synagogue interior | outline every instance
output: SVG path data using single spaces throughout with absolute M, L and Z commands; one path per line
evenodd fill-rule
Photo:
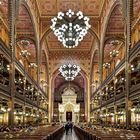
M 140 0 L 0 0 L 0 140 L 57 140 L 140 140 L 140 48 Z

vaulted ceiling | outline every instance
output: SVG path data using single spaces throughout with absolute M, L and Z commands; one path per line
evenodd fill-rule
M 91 53 L 93 49 L 94 48 L 98 49 L 96 43 L 97 43 L 97 39 L 94 34 L 95 31 L 99 36 L 99 28 L 100 18 L 99 18 L 102 11 L 102 8 L 104 4 L 104 0 L 50 0 L 36 0 L 38 6 L 38 10 L 40 15 L 41 33 L 42 33 L 46 35 L 44 37 L 43 41 L 44 40 L 47 48 L 49 52 L 49 70 L 52 72 L 62 64 L 69 60 L 69 58 L 73 60 L 74 62 L 75 63 L 81 67 L 83 71 L 87 73 L 88 76 L 90 69 Z M 65 48 L 62 44 L 62 43 L 58 41 L 54 34 L 50 29 L 51 22 L 51 18 L 56 17 L 59 11 L 60 12 L 61 11 L 65 13 L 68 9 L 72 9 L 75 13 L 79 11 L 82 11 L 84 15 L 89 17 L 90 19 L 91 30 L 89 30 L 87 34 L 84 38 L 82 42 L 80 42 L 78 46 L 74 48 L 70 49 Z M 99 56 L 99 51 L 96 51 L 94 57 L 94 62 L 98 64 Z M 59 81 L 64 82 L 64 77 L 63 79 L 60 75 Z M 80 80 L 76 81 L 78 84 L 78 81 L 80 82 Z M 46 29 L 47 33 L 45 34 Z
M 99 17 L 102 10 L 102 7 L 104 3 L 104 0 L 65 0 L 36 0 L 37 2 L 38 7 L 40 15 L 41 21 L 42 32 L 44 32 L 44 30 L 49 28 L 51 24 L 50 20 L 55 16 L 57 16 L 57 13 L 61 11 L 64 12 L 65 12 L 69 9 L 71 9 L 75 12 L 82 11 L 84 15 L 89 16 L 90 18 L 90 23 L 93 29 L 95 29 L 96 32 L 99 33 L 99 29 L 98 31 L 99 25 L 99 21 L 98 17 Z M 68 50 L 63 47 L 62 43 L 60 43 L 54 35 L 53 32 L 49 32 L 46 36 L 45 40 L 47 41 L 47 44 L 49 51 L 55 51 L 53 50 L 62 51 L 66 51 Z M 90 52 L 92 47 L 95 40 L 95 38 L 89 31 L 88 33 L 82 42 L 76 48 L 72 49 L 70 50 L 72 51 L 74 50 L 78 51 L 85 50 Z M 96 17 L 96 21 L 95 19 Z
M 45 47 L 47 48 L 48 52 L 49 71 L 53 72 L 57 69 L 58 69 L 60 65 L 64 63 L 69 57 L 74 60 L 75 63 L 78 64 L 87 75 L 90 73 L 90 68 L 91 56 L 93 52 L 95 49 L 95 53 L 93 59 L 93 63 L 97 64 L 98 62 L 99 64 L 99 49 L 98 51 L 99 46 L 97 46 L 97 39 L 95 35 L 100 36 L 101 33 L 100 28 L 100 18 L 105 2 L 105 0 L 50 0 L 36 0 L 36 2 L 40 18 L 40 36 L 43 36 L 43 42 L 45 42 Z M 76 47 L 72 49 L 68 49 L 63 46 L 61 42 L 59 42 L 50 28 L 51 24 L 51 19 L 56 16 L 59 11 L 65 12 L 69 10 L 67 9 L 71 9 L 75 12 L 82 11 L 84 15 L 89 17 L 90 18 L 90 22 L 91 28 L 86 35 L 81 43 Z M 19 11 L 19 16 L 17 24 L 17 27 L 18 37 L 26 36 L 30 36 L 30 38 L 35 39 L 33 25 L 31 18 L 27 9 L 22 5 L 21 4 Z M 106 36 L 109 38 L 111 36 L 119 35 L 123 35 L 124 27 L 123 28 L 122 10 L 120 5 L 119 5 L 115 7 L 110 16 L 106 32 Z M 105 51 L 105 56 L 103 57 L 107 58 L 110 51 L 110 44 L 106 44 L 106 47 L 104 47 Z
M 49 70 L 51 71 L 57 64 L 63 62 L 60 60 L 63 60 L 70 56 L 70 57 L 74 59 L 80 64 L 82 68 L 86 68 L 89 73 L 90 67 L 90 62 L 98 63 L 99 59 L 99 53 L 97 43 L 97 39 L 94 34 L 95 34 L 99 37 L 99 41 L 102 33 L 100 29 L 102 23 L 101 18 L 103 10 L 105 11 L 108 9 L 104 9 L 105 6 L 111 4 L 105 0 L 30 0 L 32 3 L 36 3 L 37 8 L 35 12 L 39 11 L 39 20 L 38 22 L 39 26 L 39 30 L 38 35 L 39 33 L 40 40 L 42 39 L 45 46 L 47 48 L 48 54 L 47 58 L 49 63 Z M 62 43 L 59 42 L 50 29 L 51 22 L 51 18 L 58 15 L 56 14 L 61 11 L 65 13 L 68 9 L 72 9 L 75 12 L 82 11 L 84 15 L 90 18 L 91 29 L 87 34 L 82 42 L 75 48 L 71 49 L 67 49 L 63 47 Z M 108 22 L 106 28 L 105 36 L 105 40 L 116 37 L 120 37 L 123 41 L 124 35 L 124 27 L 122 7 L 120 0 L 115 0 L 119 3 L 114 7 L 108 16 Z M 19 12 L 16 27 L 17 34 L 17 38 L 27 37 L 34 41 L 36 39 L 34 29 L 34 24 L 30 12 L 31 12 L 22 2 L 19 8 Z M 3 19 L 7 20 L 8 14 L 8 8 L 7 4 L 8 0 L 1 0 L 4 2 L 0 6 L 0 15 Z M 109 41 L 107 41 L 104 46 L 104 55 L 105 61 L 108 60 L 109 52 L 112 51 L 111 45 Z M 134 0 L 133 2 L 134 10 L 133 8 L 134 14 L 134 18 L 138 16 L 137 14 L 140 9 L 140 4 L 139 0 Z M 32 41 L 30 51 L 33 55 L 35 60 L 36 49 Z M 93 52 L 96 54 L 91 57 Z M 34 8 L 33 6 L 29 6 L 29 8 Z M 28 1 L 28 0 L 25 0 L 25 4 Z M 90 60 L 93 58 L 93 61 Z M 43 52 L 43 56 L 45 55 Z
M 39 11 L 41 16 L 56 16 L 59 11 L 63 11 L 64 12 L 68 10 L 69 9 L 71 9 L 76 12 L 80 10 L 86 15 L 91 16 L 99 16 L 101 12 L 102 7 L 104 0 L 50 0 L 52 1 L 48 0 L 37 0 L 37 1 L 39 7 Z

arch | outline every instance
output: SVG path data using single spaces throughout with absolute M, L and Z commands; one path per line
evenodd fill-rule
M 24 37 L 19 37 L 21 38 L 17 38 L 16 43 L 16 44 L 20 46 L 21 45 L 20 42 L 21 40 L 25 40 L 24 39 L 29 41 L 30 43 L 28 47 L 24 48 L 22 48 L 28 50 L 31 54 L 32 54 L 30 58 L 35 58 L 34 59 L 36 63 L 37 61 L 37 56 L 36 58 L 37 54 L 37 49 L 35 45 L 35 41 L 32 39 Z M 17 49 L 17 45 L 16 48 L 15 52 L 18 53 L 19 53 Z M 31 53 L 31 52 L 32 52 L 33 53 Z M 34 57 L 32 57 L 32 56 L 33 56 Z
M 105 37 L 107 29 L 108 24 L 110 20 L 112 14 L 114 10 L 117 5 L 119 5 L 121 4 L 117 1 L 115 1 L 112 6 L 108 15 L 107 18 L 104 28 L 102 35 L 103 33 L 103 37 L 101 41 L 102 41 L 101 44 L 101 51 L 103 51 L 104 44 L 105 40 Z
M 35 45 L 37 46 L 39 45 L 37 45 L 39 40 L 38 41 L 37 34 L 37 29 L 35 25 L 35 21 L 34 20 L 33 15 L 30 8 L 26 2 L 25 0 L 20 0 L 19 5 L 19 7 L 22 5 L 25 7 L 31 20 L 32 26 L 33 24 L 33 29 L 35 37 Z M 17 18 L 19 14 L 19 13 L 18 11 Z
M 24 39 L 28 39 L 33 41 L 35 47 L 36 53 L 35 51 L 36 57 L 36 62 L 38 66 L 39 61 L 38 63 L 39 50 L 38 52 L 39 48 L 39 45 L 38 47 L 39 41 L 37 35 L 37 28 L 35 24 L 35 20 L 33 16 L 33 12 L 32 14 L 31 9 L 25 0 L 20 0 L 19 3 L 19 8 L 17 9 L 20 9 L 21 5 L 22 6 L 25 8 L 28 15 L 30 19 L 32 26 L 33 33 L 33 37 L 26 37 L 28 38 L 24 37 L 24 34 L 23 36 L 18 38 L 19 39 L 23 38 Z M 16 16 L 17 16 L 18 19 L 19 15 L 19 10 L 18 12 Z
M 48 62 L 46 50 L 45 48 L 42 48 L 42 51 L 40 48 L 41 53 L 40 51 L 40 68 L 42 65 L 42 55 L 43 57 L 42 53 L 44 53 L 45 57 L 44 55 L 45 59 L 44 57 L 46 64 L 45 62 L 46 66 L 46 78 L 48 83 L 49 81 L 49 73 Z M 40 69 L 39 71 L 41 72 Z
M 18 43 L 20 41 L 26 39 L 24 40 L 28 40 L 28 41 L 33 43 L 35 48 L 36 54 L 37 57 L 37 48 L 35 44 L 36 44 L 35 40 L 34 39 L 29 37 L 23 37 L 25 36 L 16 38 L 16 43 Z
M 47 37 L 47 33 L 48 35 L 51 31 L 50 27 L 48 27 L 44 32 L 42 35 L 41 39 L 40 40 L 40 46 L 42 46 L 43 41 L 45 37 L 46 35 Z M 89 31 L 95 38 L 98 44 L 99 47 L 100 42 L 99 37 L 95 31 L 93 31 L 95 30 L 91 28 Z
M 58 67 L 57 67 L 52 74 L 53 76 L 51 83 L 52 82 L 51 86 L 52 85 L 53 88 L 54 86 L 54 81 L 60 72 L 58 71 Z M 85 82 L 85 92 L 87 89 L 87 82 L 88 80 L 86 75 L 85 74 L 85 73 L 81 67 L 81 71 L 79 72 L 83 78 Z M 52 91 L 54 92 L 53 89 Z
M 67 81 L 66 83 L 65 81 L 60 85 L 58 87 L 59 91 L 67 90 L 68 88 L 65 87 L 69 87 L 69 82 Z M 72 89 L 80 91 L 81 90 L 79 85 L 75 82 L 71 81 L 70 85 L 70 89 Z
M 122 42 L 125 43 L 125 42 L 124 38 L 120 37 L 116 36 L 118 37 L 107 37 L 104 42 L 105 45 L 108 41 L 114 40 L 114 39 Z M 105 46 L 104 44 L 103 49 Z
M 93 79 L 93 75 L 94 69 L 93 71 L 94 63 L 94 59 L 96 54 L 98 54 L 98 64 L 99 66 L 100 58 L 100 44 L 97 42 L 95 42 L 96 44 L 95 43 L 96 47 L 93 51 L 93 54 L 91 58 L 90 72 L 90 85 L 92 84 Z M 92 93 L 92 90 L 91 85 L 90 88 L 90 93 Z
M 93 57 L 91 61 L 91 65 L 90 78 L 90 83 L 92 83 L 93 77 L 93 72 L 94 70 L 93 71 L 94 63 L 94 59 L 97 53 L 98 55 L 98 62 L 97 60 L 99 66 L 99 50 L 97 48 L 94 52 L 94 53 Z
M 86 102 L 86 100 L 88 96 L 87 90 L 88 88 L 88 81 L 87 77 L 84 72 L 85 71 L 81 70 L 80 73 L 84 81 L 84 85 L 85 89 L 84 87 L 84 93 L 87 93 L 85 94 L 84 95 L 84 99 Z M 54 84 L 54 82 L 56 78 L 60 72 L 58 71 L 58 67 L 53 74 L 53 77 L 51 81 L 51 89 L 52 93 L 54 93 L 55 92 L 53 87 L 54 87 L 55 82 Z M 83 103 L 85 104 L 85 109 L 86 111 L 87 104 L 88 102 Z M 54 94 L 50 94 L 52 95 L 50 96 L 54 96 Z M 65 83 L 64 82 L 64 84 L 65 84 Z M 75 84 L 75 83 L 74 82 L 74 84 Z

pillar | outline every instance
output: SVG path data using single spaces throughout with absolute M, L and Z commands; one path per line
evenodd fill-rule
M 15 85 L 14 81 L 15 77 L 15 54 L 16 38 L 16 16 L 18 15 L 16 15 L 18 4 L 17 0 L 10 0 L 8 1 L 8 5 L 9 21 L 9 25 L 10 29 L 9 34 L 9 44 L 12 54 L 10 68 L 11 68 L 10 71 L 10 95 L 11 95 L 9 103 L 10 108 L 8 122 L 9 126 L 13 126 L 14 124 L 14 103 L 15 89 Z
M 85 115 L 86 118 L 85 118 L 87 122 L 90 122 L 90 80 L 91 79 L 87 78 L 87 95 L 86 99 L 87 97 L 87 102 L 85 102 L 85 113 L 86 117 Z
M 26 109 L 25 104 L 23 107 L 23 114 L 22 112 L 23 118 L 23 124 L 25 124 L 25 117 L 26 113 L 25 115 Z
M 118 126 L 117 125 L 117 107 L 118 106 L 114 105 L 114 127 Z
M 14 99 L 11 98 L 9 102 L 8 103 L 8 110 L 9 108 L 8 115 L 8 124 L 9 126 L 13 126 L 14 122 Z
M 52 77 L 49 77 L 49 88 L 50 86 L 49 90 L 48 101 L 49 101 L 48 108 L 48 118 L 49 124 L 51 122 L 53 115 L 53 101 L 54 103 L 53 99 L 52 95 L 53 97 L 52 93 L 52 89 L 51 82 L 52 84 L 51 80 L 52 82 Z
M 131 8 L 132 4 L 132 0 L 127 0 L 125 1 L 124 2 L 124 14 L 125 20 L 124 18 L 125 22 L 125 76 L 126 80 L 125 85 L 126 91 L 125 98 L 125 102 L 126 118 L 126 128 L 128 129 L 130 125 L 131 121 L 129 120 L 131 120 L 130 116 L 131 112 L 129 105 L 129 100 L 130 84 L 130 80 L 129 65 L 129 54 L 131 46 L 131 22 L 132 6 Z

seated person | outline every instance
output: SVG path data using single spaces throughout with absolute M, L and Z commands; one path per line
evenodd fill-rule
M 3 132 L 10 132 L 10 128 L 8 126 L 3 128 Z

